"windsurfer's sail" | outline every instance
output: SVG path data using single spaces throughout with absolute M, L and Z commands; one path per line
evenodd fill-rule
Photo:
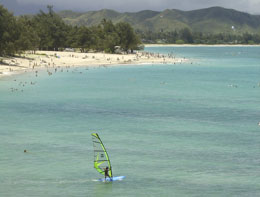
M 104 145 L 103 144 L 100 138 L 97 133 L 92 133 L 93 144 L 94 150 L 94 168 L 100 173 L 104 175 L 105 174 L 104 170 L 107 166 L 109 169 L 108 173 L 111 178 L 112 176 L 112 170 L 111 163 L 109 159 L 109 157 Z

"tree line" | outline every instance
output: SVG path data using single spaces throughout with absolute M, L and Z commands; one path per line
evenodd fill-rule
M 109 20 L 103 19 L 99 25 L 90 27 L 82 26 L 72 26 L 65 23 L 59 15 L 54 12 L 52 6 L 47 6 L 48 12 L 46 13 L 42 11 L 35 15 L 31 16 L 22 16 L 16 17 L 0 4 L 0 56 L 19 54 L 26 50 L 50 50 L 55 51 L 70 48 L 78 49 L 82 52 L 93 51 L 103 51 L 109 53 L 116 53 L 116 46 L 118 46 L 121 50 L 126 52 L 140 49 L 143 43 L 189 44 L 260 44 L 260 34 L 253 34 L 245 33 L 241 35 L 239 34 L 229 34 L 221 33 L 215 34 L 196 32 L 192 32 L 187 27 L 179 31 L 167 32 L 160 31 L 160 32 L 134 30 L 131 25 L 125 22 L 121 22 L 114 24 Z
M 155 43 L 176 44 L 260 44 L 260 34 L 252 34 L 248 33 L 240 34 L 235 34 L 219 33 L 215 34 L 209 33 L 195 32 L 191 32 L 187 27 L 179 31 L 167 32 L 160 31 L 162 32 L 142 31 L 137 31 L 137 33 L 140 37 L 144 43 Z
M 55 51 L 67 48 L 76 48 L 83 52 L 91 51 L 104 51 L 108 53 L 114 53 L 117 45 L 122 51 L 129 52 L 140 48 L 141 42 L 139 38 L 131 26 L 127 23 L 121 22 L 114 24 L 109 20 L 103 19 L 99 25 L 90 27 L 82 26 L 73 26 L 65 24 L 61 17 L 54 12 L 52 6 L 47 6 L 48 10 L 47 14 L 41 10 L 37 15 L 29 16 L 22 16 L 16 17 L 0 4 L 0 56 L 19 54 L 26 50 L 48 50 Z

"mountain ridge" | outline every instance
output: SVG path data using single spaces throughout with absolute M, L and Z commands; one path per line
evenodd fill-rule
M 58 13 L 66 23 L 73 25 L 84 25 L 89 26 L 98 25 L 103 18 L 110 20 L 115 23 L 122 22 L 128 22 L 133 26 L 135 30 L 156 32 L 163 31 L 165 32 L 178 31 L 182 29 L 187 28 L 194 32 L 211 33 L 229 33 L 240 34 L 248 32 L 249 33 L 260 33 L 260 15 L 254 15 L 232 9 L 229 9 L 221 7 L 211 7 L 196 10 L 186 11 L 175 9 L 167 9 L 162 11 L 144 10 L 136 12 L 123 12 L 123 13 L 108 9 L 104 9 L 96 11 L 80 12 L 76 12 L 65 10 Z

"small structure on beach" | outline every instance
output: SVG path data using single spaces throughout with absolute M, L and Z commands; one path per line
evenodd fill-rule
M 118 54 L 122 54 L 123 52 L 122 48 L 120 47 L 122 46 L 116 46 L 114 47 L 115 49 L 115 53 Z
M 75 49 L 71 48 L 65 48 L 64 51 L 67 52 L 75 52 Z

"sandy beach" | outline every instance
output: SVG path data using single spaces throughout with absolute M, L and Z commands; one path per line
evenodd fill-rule
M 44 69 L 66 67 L 75 67 L 86 66 L 90 67 L 107 66 L 127 65 L 154 64 L 152 63 L 161 64 L 170 64 L 181 63 L 188 60 L 183 58 L 177 58 L 173 55 L 166 55 L 158 54 L 143 52 L 138 52 L 134 54 L 116 54 L 94 53 L 89 53 L 67 52 L 45 51 L 38 51 L 34 54 L 27 52 L 21 56 L 6 58 L 1 58 L 2 60 L 0 64 L 0 77 L 29 71 L 33 71 L 37 69 Z

